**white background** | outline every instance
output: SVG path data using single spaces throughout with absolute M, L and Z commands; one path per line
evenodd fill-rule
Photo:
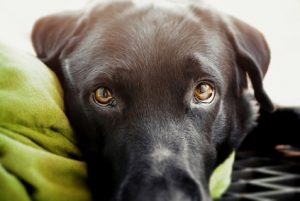
M 300 106 L 300 13 L 300 0 L 209 0 L 214 6 L 243 20 L 254 26 L 263 32 L 270 46 L 272 54 L 272 58 L 270 67 L 264 83 L 267 91 L 275 103 L 288 106 Z M 33 52 L 30 41 L 30 34 L 32 26 L 35 20 L 44 15 L 55 12 L 60 11 L 80 8 L 84 6 L 87 0 L 1 0 L 0 7 L 0 40 L 17 48 L 29 52 Z

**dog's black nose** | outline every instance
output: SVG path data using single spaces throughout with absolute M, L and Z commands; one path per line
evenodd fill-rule
M 143 171 L 142 173 L 136 173 L 133 175 L 128 177 L 123 183 L 118 194 L 117 201 L 211 201 L 208 195 L 203 190 L 200 184 L 199 184 L 188 174 L 184 171 L 174 169 L 163 175 L 155 175 L 155 173 L 147 171 Z

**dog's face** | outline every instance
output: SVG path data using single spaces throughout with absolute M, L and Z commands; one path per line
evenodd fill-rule
M 250 76 L 257 101 L 263 109 L 272 110 L 272 105 L 262 87 L 262 77 L 266 72 L 269 61 L 269 51 L 262 35 L 251 27 L 231 17 L 219 13 L 201 5 L 172 3 L 147 4 L 127 2 L 113 2 L 94 6 L 86 10 L 49 16 L 40 20 L 36 25 L 33 32 L 33 43 L 39 57 L 56 72 L 64 88 L 67 113 L 76 132 L 80 147 L 88 165 L 90 186 L 96 200 L 160 201 L 165 200 L 171 201 L 210 200 L 208 190 L 208 180 L 214 168 L 220 163 L 237 147 L 253 124 L 256 115 L 252 109 L 250 98 L 246 94 L 247 84 L 246 75 Z

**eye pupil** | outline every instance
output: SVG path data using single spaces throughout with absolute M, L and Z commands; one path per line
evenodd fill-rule
M 209 90 L 209 86 L 206 84 L 201 84 L 200 87 L 200 93 L 205 93 Z
M 214 89 L 210 84 L 206 83 L 202 83 L 198 84 L 194 91 L 194 97 L 196 102 L 199 103 L 209 103 L 213 100 L 214 96 Z
M 100 87 L 96 90 L 95 95 L 95 97 L 98 102 L 103 105 L 107 105 L 107 104 L 111 103 L 112 99 L 113 99 L 111 91 L 108 88 L 104 87 Z
M 105 98 L 109 97 L 109 93 L 108 89 L 105 88 L 101 88 L 100 91 L 100 96 L 101 96 Z

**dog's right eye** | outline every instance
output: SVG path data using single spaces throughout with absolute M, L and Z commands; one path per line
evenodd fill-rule
M 213 86 L 210 84 L 206 82 L 200 82 L 196 87 L 194 91 L 194 99 L 196 103 L 211 103 L 213 100 L 215 95 L 215 91 Z
M 112 103 L 113 99 L 113 97 L 111 91 L 106 87 L 99 87 L 95 92 L 95 98 L 99 104 L 100 103 L 102 105 L 108 105 Z

